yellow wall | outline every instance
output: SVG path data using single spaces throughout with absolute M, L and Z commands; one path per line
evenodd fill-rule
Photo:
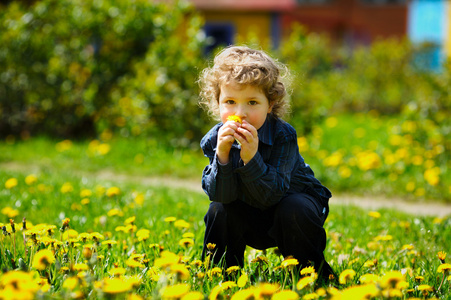
M 234 43 L 241 43 L 251 42 L 243 40 L 249 36 L 249 33 L 255 34 L 262 44 L 270 42 L 271 32 L 271 15 L 266 12 L 246 12 L 224 11 L 219 12 L 213 11 L 203 11 L 204 18 L 208 22 L 228 22 L 233 24 L 235 28 L 235 34 Z

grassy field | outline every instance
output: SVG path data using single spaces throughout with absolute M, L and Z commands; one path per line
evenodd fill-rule
M 1 189 L 0 198 L 4 234 L 1 239 L 1 292 L 57 299 L 87 298 L 92 299 L 131 298 L 200 299 L 249 299 L 250 293 L 256 298 L 293 299 L 297 297 L 305 299 L 362 299 L 364 294 L 379 299 L 407 299 L 411 297 L 447 299 L 451 289 L 449 267 L 443 254 L 451 248 L 450 218 L 441 219 L 411 216 L 392 211 L 369 212 L 353 207 L 332 206 L 330 215 L 325 225 L 328 233 L 327 258 L 340 277 L 341 283 L 336 287 L 316 286 L 313 274 L 302 275 L 293 271 L 293 262 L 277 255 L 274 248 L 264 252 L 249 248 L 246 253 L 246 264 L 243 269 L 229 270 L 232 275 L 225 278 L 225 271 L 200 261 L 204 225 L 202 219 L 209 202 L 203 194 L 168 188 L 161 188 L 107 181 L 102 182 L 88 176 L 80 177 L 45 171 L 37 175 L 1 171 L 0 176 Z M 15 233 L 12 228 L 10 220 L 14 220 Z M 21 222 L 26 217 L 26 230 Z
M 445 254 L 451 247 L 451 217 L 437 218 L 413 216 L 390 210 L 366 211 L 356 207 L 333 205 L 325 226 L 329 236 L 325 256 L 339 276 L 337 286 L 323 286 L 316 284 L 315 272 L 309 268 L 295 272 L 296 261 L 280 257 L 276 248 L 263 251 L 247 248 L 245 268 L 224 270 L 200 260 L 204 227 L 203 216 L 208 206 L 208 198 L 203 194 L 180 189 L 145 185 L 136 180 L 99 179 L 96 175 L 103 170 L 127 176 L 166 176 L 199 180 L 206 161 L 199 149 L 177 149 L 160 145 L 156 139 L 124 139 L 104 133 L 99 140 L 83 142 L 69 141 L 53 141 L 42 137 L 19 141 L 10 138 L 0 143 L 0 164 L 5 167 L 0 172 L 0 221 L 2 228 L 0 262 L 0 299 L 84 299 L 140 299 L 144 298 L 183 299 L 406 299 L 430 298 L 451 299 L 451 267 Z M 317 175 L 333 192 L 344 191 L 398 195 L 413 199 L 429 197 L 446 201 L 449 197 L 447 189 L 449 181 L 448 162 L 442 162 L 443 154 L 437 149 L 428 154 L 429 166 L 415 163 L 414 157 L 429 150 L 414 143 L 408 149 L 408 137 L 393 132 L 395 120 L 360 115 L 331 117 L 314 129 L 311 135 L 299 138 L 300 149 L 307 162 L 311 164 Z M 427 173 L 434 166 L 440 166 L 440 172 L 435 178 Z

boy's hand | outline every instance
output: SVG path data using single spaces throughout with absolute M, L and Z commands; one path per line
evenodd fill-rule
M 219 129 L 218 133 L 217 148 L 216 152 L 218 159 L 221 164 L 227 164 L 229 161 L 229 155 L 231 147 L 235 140 L 234 136 L 237 132 L 238 127 L 240 124 L 236 122 L 232 121 L 228 121 Z
M 259 141 L 257 129 L 249 123 L 243 119 L 242 125 L 235 131 L 234 137 L 241 143 L 241 150 L 240 154 L 242 161 L 246 164 L 254 157 L 258 150 Z

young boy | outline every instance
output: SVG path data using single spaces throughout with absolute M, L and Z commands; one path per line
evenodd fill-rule
M 320 277 L 327 280 L 333 271 L 322 255 L 326 245 L 326 234 L 323 226 L 329 212 L 328 201 L 331 196 L 331 192 L 315 178 L 313 172 L 299 153 L 296 130 L 281 119 L 288 105 L 285 99 L 286 89 L 281 80 L 285 67 L 275 61 L 263 52 L 245 47 L 232 46 L 225 49 L 215 57 L 213 66 L 204 70 L 200 78 L 201 92 L 201 104 L 207 107 L 210 113 L 219 117 L 221 122 L 212 128 L 201 141 L 201 148 L 210 162 L 203 172 L 202 186 L 212 202 L 204 219 L 206 226 L 203 255 L 205 256 L 207 244 L 215 244 L 214 264 L 224 258 L 227 267 L 244 264 L 244 252 L 247 245 L 257 249 L 278 247 L 284 257 L 291 256 L 297 259 L 302 267 L 313 264 Z M 235 120 L 230 120 L 229 116 L 234 116 Z

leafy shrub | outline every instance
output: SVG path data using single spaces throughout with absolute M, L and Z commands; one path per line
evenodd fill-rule
M 113 108 L 121 91 L 121 82 L 129 80 L 131 74 L 136 72 L 141 65 L 147 63 L 148 68 L 146 81 L 152 80 L 152 76 L 162 73 L 162 68 L 152 66 L 151 56 L 156 55 L 164 61 L 160 62 L 161 67 L 171 68 L 171 74 L 178 74 L 182 76 L 193 71 L 192 63 L 196 61 L 180 55 L 185 47 L 191 47 L 193 56 L 199 47 L 195 44 L 200 40 L 196 32 L 183 33 L 183 19 L 191 20 L 192 8 L 184 2 L 177 2 L 173 5 L 145 1 L 105 0 L 91 1 L 45 0 L 40 1 L 29 7 L 13 2 L 4 9 L 0 17 L 0 44 L 7 45 L 0 50 L 0 135 L 45 133 L 49 135 L 70 137 L 85 136 L 95 136 L 99 130 L 124 126 L 119 112 L 120 108 Z M 194 92 L 195 82 L 187 82 L 183 88 L 184 94 L 177 97 L 166 97 L 165 101 L 182 102 L 193 97 L 192 94 L 186 95 L 186 91 Z M 162 38 L 173 42 L 171 47 L 164 47 Z M 171 57 L 174 53 L 173 47 L 178 48 L 178 58 Z M 191 31 L 196 31 L 198 27 L 189 26 Z M 176 104 L 165 103 L 169 109 Z M 158 126 L 159 118 L 154 125 Z M 173 45 L 177 39 L 179 44 Z M 143 118 L 148 110 L 144 110 Z

